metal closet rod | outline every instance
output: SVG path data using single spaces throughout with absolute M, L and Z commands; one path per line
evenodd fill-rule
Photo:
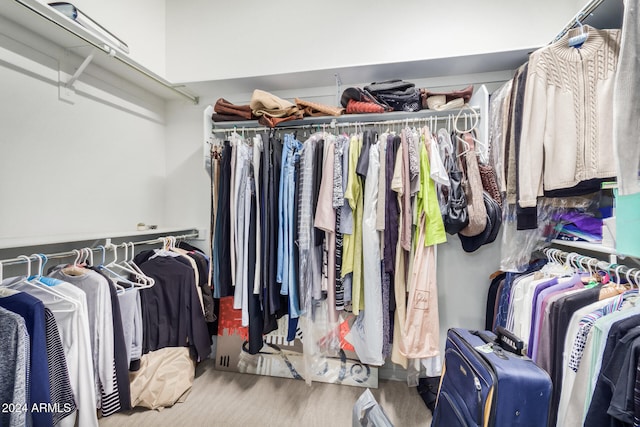
M 442 115 L 390 120 L 378 121 L 346 122 L 306 124 L 287 126 L 279 126 L 272 128 L 264 126 L 256 127 L 251 127 L 237 126 L 225 128 L 213 128 L 212 133 L 223 133 L 237 131 L 237 130 L 251 132 L 273 131 L 300 129 L 319 129 L 362 126 L 377 126 L 384 125 L 403 124 L 421 122 L 428 123 L 432 121 L 459 120 L 464 119 L 464 116 L 460 117 L 456 117 L 456 113 L 444 116 Z M 473 116 L 479 114 L 476 110 L 470 110 L 469 113 L 462 114 Z
M 555 42 L 562 38 L 565 34 L 575 26 L 577 21 L 581 22 L 598 8 L 605 0 L 592 0 L 587 4 L 585 5 L 563 29 L 556 37 L 553 41 Z
M 637 280 L 636 276 L 640 276 L 640 269 L 629 267 L 625 265 L 617 263 L 611 263 L 607 261 L 582 255 L 576 252 L 567 252 L 554 248 L 544 248 L 542 252 L 548 257 L 552 259 L 554 258 L 566 261 L 570 264 L 574 262 L 586 268 L 591 267 L 602 269 L 620 276 L 627 275 Z M 640 283 L 635 283 L 639 286 L 640 286 Z
M 148 245 L 164 243 L 168 237 L 174 238 L 177 240 L 186 240 L 186 239 L 198 237 L 198 233 L 192 233 L 176 236 L 167 236 L 149 240 L 133 242 L 136 245 Z M 24 258 L 15 258 L 0 260 L 2 266 L 19 264 L 33 261 L 37 261 L 38 255 L 43 255 L 41 254 L 33 254 L 28 256 L 27 255 L 28 260 Z M 56 259 L 77 256 L 77 253 L 73 250 L 69 251 L 49 254 L 43 254 L 48 259 Z M 107 244 L 101 247 L 85 248 L 93 251 L 102 252 L 104 246 L 104 250 L 116 250 L 121 244 Z

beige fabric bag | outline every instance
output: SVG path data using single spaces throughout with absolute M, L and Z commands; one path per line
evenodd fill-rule
M 271 117 L 280 118 L 299 114 L 299 110 L 297 106 L 291 102 L 278 97 L 268 92 L 257 89 L 253 92 L 250 104 L 251 109 L 255 116 L 267 115 Z
M 467 207 L 469 219 L 469 224 L 458 233 L 464 236 L 470 237 L 478 235 L 483 232 L 487 224 L 487 214 L 483 196 L 483 187 L 476 152 L 475 154 L 474 141 L 470 134 L 466 133 L 463 136 L 464 141 L 468 144 L 468 148 L 464 147 L 458 152 L 463 153 L 464 161 L 463 167 L 465 178 L 463 185 L 467 202 Z
M 129 373 L 130 381 L 131 407 L 141 406 L 152 409 L 159 409 L 172 406 L 186 397 L 185 393 L 189 391 L 193 384 L 195 373 L 195 362 L 191 359 L 188 347 L 168 347 L 145 354 L 140 361 L 140 370 Z
M 400 348 L 401 355 L 411 359 L 419 359 L 435 357 L 439 355 L 439 330 L 438 297 L 436 277 L 435 245 L 425 246 L 425 238 L 426 216 L 422 214 L 419 226 L 421 231 L 413 255 L 408 283 L 409 291 Z

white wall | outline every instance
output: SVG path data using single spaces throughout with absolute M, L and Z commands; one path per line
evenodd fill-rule
M 217 2 L 202 0 L 167 0 L 167 75 L 170 81 L 189 82 L 277 74 L 363 65 L 392 63 L 532 48 L 547 44 L 576 12 L 575 0 L 568 1 L 544 0 L 533 2 L 502 0 L 459 0 L 455 2 L 412 0 L 399 2 L 355 0 L 329 0 L 318 3 L 299 2 L 294 0 Z
M 81 10 L 126 43 L 130 49 L 130 57 L 158 75 L 166 77 L 166 9 L 165 0 L 138 0 L 134 1 L 120 0 L 101 1 L 97 0 L 75 0 L 71 3 Z
M 72 104 L 58 100 L 57 61 L 47 55 L 47 44 L 40 52 L 0 36 L 0 91 L 3 101 L 0 105 L 0 196 L 3 208 L 0 214 L 0 240 L 68 234 L 135 230 L 138 221 L 164 225 L 165 154 L 165 128 L 162 119 L 165 110 L 158 111 L 157 102 L 151 102 L 157 121 L 146 118 L 112 102 L 118 99 L 109 93 L 107 101 L 99 96 L 104 83 L 88 76 L 78 85 L 95 95 L 77 94 Z M 118 82 L 119 90 L 128 92 L 129 86 L 124 82 Z

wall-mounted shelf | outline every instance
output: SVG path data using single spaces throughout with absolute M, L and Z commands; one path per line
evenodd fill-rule
M 53 245 L 65 243 L 95 241 L 108 239 L 137 238 L 142 237 L 183 234 L 198 234 L 197 239 L 206 238 L 201 230 L 193 227 L 176 227 L 172 228 L 161 228 L 138 231 L 134 230 L 113 232 L 93 233 L 84 233 L 44 236 L 5 238 L 0 238 L 0 249 L 6 249 Z
M 95 51 L 92 63 L 164 99 L 185 99 L 197 105 L 198 97 L 188 92 L 181 85 L 175 85 L 149 70 L 122 52 L 113 50 L 97 37 L 83 27 L 47 5 L 36 0 L 5 0 L 0 6 L 0 33 L 23 42 L 22 37 L 11 34 L 11 24 L 16 24 L 24 29 L 82 57 L 87 58 Z M 5 26 L 4 18 L 8 22 Z
M 476 107 L 473 107 L 462 111 L 458 109 L 442 111 L 430 110 L 422 110 L 414 112 L 406 112 L 396 111 L 377 114 L 346 114 L 339 116 L 306 117 L 299 120 L 293 120 L 284 122 L 275 127 L 275 129 L 282 128 L 299 127 L 321 125 L 331 125 L 331 123 L 341 124 L 386 122 L 391 121 L 406 121 L 410 124 L 417 120 L 427 120 L 432 117 L 437 118 L 446 118 L 450 116 L 455 116 L 459 113 L 463 113 L 472 114 L 477 113 L 481 114 L 480 109 Z M 246 120 L 247 121 L 212 122 L 214 130 L 229 130 L 247 128 L 264 127 L 255 120 Z
M 612 255 L 619 255 L 615 248 L 606 247 L 601 244 L 597 243 L 592 243 L 584 241 L 568 241 L 557 239 L 555 239 L 550 242 L 555 245 L 562 246 L 584 250 L 592 252 L 607 254 Z

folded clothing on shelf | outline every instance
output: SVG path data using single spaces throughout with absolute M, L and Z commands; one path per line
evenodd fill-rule
M 468 103 L 473 93 L 473 85 L 470 85 L 463 89 L 444 92 L 435 92 L 425 88 L 420 89 L 422 105 L 422 108 L 440 111 L 461 108 L 464 104 Z
M 295 103 L 305 116 L 315 117 L 320 116 L 340 116 L 345 112 L 345 108 L 332 106 L 327 105 L 308 101 L 297 98 L 295 98 Z

